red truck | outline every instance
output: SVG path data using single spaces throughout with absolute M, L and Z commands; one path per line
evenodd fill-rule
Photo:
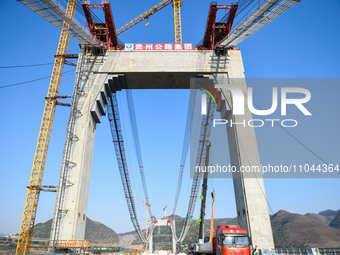
M 241 228 L 237 225 L 217 225 L 216 231 L 216 235 L 213 240 L 213 252 L 217 255 L 249 255 L 251 254 L 248 234 L 246 229 Z
M 251 250 L 249 242 L 249 238 L 246 229 L 241 228 L 237 225 L 217 225 L 216 231 L 216 235 L 213 239 L 213 243 L 201 243 L 195 244 L 193 254 L 202 255 L 206 254 L 209 255 L 251 255 Z

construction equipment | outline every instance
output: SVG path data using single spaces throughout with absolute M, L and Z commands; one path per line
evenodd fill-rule
M 231 5 L 219 5 L 215 2 L 211 2 L 205 32 L 202 45 L 197 45 L 195 49 L 204 50 L 215 50 L 217 56 L 226 55 L 226 49 L 234 47 L 241 42 L 275 19 L 291 7 L 302 0 L 266 0 L 258 3 L 252 0 L 247 4 L 243 1 L 239 1 L 235 4 Z M 221 9 L 225 9 L 229 10 L 226 16 L 220 21 L 216 23 L 216 12 Z M 234 20 L 236 16 L 246 10 L 248 12 L 233 27 Z M 252 2 L 255 5 L 248 9 L 245 7 L 251 6 Z
M 213 101 L 210 97 L 207 103 L 207 114 L 202 116 L 201 123 L 201 128 L 199 138 L 198 151 L 196 159 L 196 165 L 200 166 L 206 159 L 207 152 L 211 131 L 215 109 L 215 105 Z M 198 194 L 201 181 L 202 181 L 202 173 L 198 171 L 194 173 L 191 190 L 190 198 L 188 206 L 187 214 L 185 219 L 181 233 L 179 237 L 177 237 L 174 223 L 172 222 L 171 226 L 174 239 L 178 242 L 182 242 L 186 236 L 190 228 Z
M 219 5 L 218 6 L 216 2 L 212 2 L 210 5 L 208 17 L 204 36 L 202 45 L 197 45 L 196 48 L 200 50 L 213 50 L 218 43 L 224 38 L 229 36 L 232 27 L 236 12 L 238 8 L 238 5 Z M 217 11 L 222 9 L 229 10 L 229 14 L 227 22 L 216 22 Z
M 248 12 L 243 19 L 238 22 L 233 30 L 230 35 L 226 36 L 217 43 L 217 46 L 224 47 L 233 47 L 241 42 L 268 24 L 294 5 L 302 0 L 267 0 L 257 4 Z
M 149 18 L 151 16 L 162 9 L 169 5 L 174 1 L 172 0 L 163 0 L 163 1 L 156 5 L 151 8 L 135 18 L 117 30 L 117 35 L 118 35 L 124 32 L 142 21 Z
M 59 89 L 65 60 L 63 56 L 67 51 L 70 36 L 69 33 L 70 25 L 64 21 L 60 37 L 51 78 L 47 96 L 40 129 L 32 168 L 26 199 L 16 250 L 16 254 L 29 254 L 37 210 L 44 170 L 47 152 L 50 139 Z M 69 0 L 65 14 L 68 19 L 72 20 L 74 16 L 77 0 Z
M 214 226 L 214 209 L 215 195 L 215 191 L 213 191 L 212 193 L 211 191 L 212 201 L 212 211 L 211 215 L 210 230 L 210 235 L 209 242 L 212 242 L 213 240 L 213 234 L 214 230 L 213 232 Z
M 168 206 L 167 204 L 163 209 L 164 213 L 164 219 L 166 219 L 166 210 Z
M 68 25 L 68 34 L 74 38 L 81 43 L 86 45 L 99 46 L 101 45 L 99 41 L 88 32 L 85 27 L 81 25 L 79 21 L 74 19 L 74 13 L 72 17 L 68 16 L 67 12 L 63 7 L 63 5 L 54 0 L 41 0 L 37 1 L 33 0 L 17 0 L 48 21 L 57 27 L 63 29 L 65 21 Z M 72 3 L 75 2 L 73 9 L 77 9 L 79 12 L 79 6 L 77 5 L 78 1 L 72 1 Z M 66 8 L 67 11 L 67 5 Z
M 182 39 L 181 22 L 181 15 L 180 8 L 181 10 L 182 1 L 180 0 L 175 0 L 173 1 L 174 17 L 174 25 L 175 39 L 175 43 L 183 44 L 182 43 Z
M 55 248 L 63 251 L 66 253 L 70 250 L 77 250 L 77 254 L 79 254 L 84 255 L 89 253 L 85 252 L 91 247 L 91 241 L 87 240 L 59 240 L 55 242 L 54 246 Z
M 200 217 L 199 234 L 199 239 L 204 239 L 204 228 L 205 214 L 206 204 L 206 200 L 208 177 L 208 172 L 207 170 L 204 174 L 202 188 L 202 197 L 200 213 Z M 207 168 L 209 165 L 209 157 L 211 144 L 209 141 L 206 146 L 205 165 Z
M 146 235 L 145 239 L 148 240 L 148 223 L 149 213 L 148 213 L 149 211 L 149 207 L 151 207 L 151 205 L 145 201 L 135 195 L 134 196 L 146 205 L 146 224 L 145 237 Z M 146 242 L 146 252 L 148 249 L 148 242 Z
M 174 25 L 175 43 L 182 43 L 181 21 L 181 16 L 180 9 L 182 4 L 182 0 L 164 0 L 148 10 L 142 14 L 138 16 L 117 30 L 117 35 L 118 35 L 124 32 L 142 21 L 146 19 L 147 19 L 154 14 L 172 3 L 173 3 L 174 13 Z M 148 26 L 149 24 L 150 23 L 145 24 Z
M 213 239 L 213 242 L 203 243 L 198 243 L 194 244 L 194 249 L 190 254 L 197 255 L 203 254 L 220 255 L 228 255 L 236 253 L 242 255 L 251 255 L 251 248 L 248 235 L 247 230 L 237 225 L 217 225 L 216 230 L 216 235 Z
M 106 1 L 101 7 L 104 11 L 106 21 L 105 26 L 95 28 L 96 23 L 90 21 L 88 25 L 94 25 L 91 33 L 85 30 L 78 21 L 73 19 L 76 10 L 77 0 L 69 0 L 65 11 L 56 1 L 48 0 L 18 0 L 54 25 L 62 29 L 50 83 L 47 96 L 31 173 L 23 216 L 17 244 L 16 254 L 29 254 L 40 193 L 43 189 L 50 192 L 42 184 L 45 164 L 55 111 L 59 96 L 58 94 L 70 36 L 89 47 L 104 47 L 106 42 L 106 49 L 119 49 L 117 37 L 110 8 Z M 222 22 L 221 27 L 216 21 L 216 12 L 219 6 L 211 7 L 204 37 L 204 43 L 201 49 L 231 48 L 239 43 L 276 18 L 300 0 L 265 0 L 252 9 L 246 17 L 237 24 L 232 32 L 231 31 L 236 11 L 235 7 L 222 6 L 221 9 L 229 9 L 228 22 Z M 127 172 L 125 168 L 125 155 L 122 151 L 121 130 L 117 130 L 117 126 L 112 129 L 115 133 L 114 139 L 115 145 L 122 152 L 116 158 L 121 158 L 120 163 L 124 164 L 121 168 L 122 178 L 128 202 L 128 206 L 131 213 L 131 218 L 139 236 L 143 240 L 136 216 L 136 211 Z M 144 13 L 129 23 L 120 33 L 140 22 L 171 3 L 173 3 L 174 17 L 175 43 L 182 43 L 181 22 L 180 8 L 182 4 L 182 0 L 163 0 L 153 11 Z M 183 241 L 189 228 L 192 217 L 201 180 L 201 175 L 195 174 L 193 181 L 187 215 L 181 235 L 177 240 Z M 199 145 L 200 154 L 197 160 L 200 164 L 205 158 L 205 144 L 209 138 L 212 115 L 208 115 L 201 123 L 205 127 L 201 131 L 202 141 Z M 111 122 L 119 121 L 118 114 L 114 111 L 109 114 Z M 116 96 L 111 95 L 111 108 L 117 107 Z M 146 203 L 147 213 L 150 205 Z M 178 200 L 177 194 L 175 208 Z M 180 165 L 182 170 L 185 165 Z
M 91 34 L 97 38 L 99 42 L 103 42 L 106 46 L 107 49 L 112 50 L 119 49 L 123 49 L 123 45 L 119 45 L 117 35 L 113 18 L 110 3 L 108 2 L 104 2 L 101 4 L 90 4 L 89 1 L 84 1 L 82 4 L 83 8 L 88 24 Z M 105 23 L 96 23 L 92 17 L 91 9 L 95 9 L 93 8 L 98 8 L 103 10 L 105 18 Z

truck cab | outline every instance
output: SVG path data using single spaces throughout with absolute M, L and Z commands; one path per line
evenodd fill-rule
M 237 225 L 217 225 L 216 232 L 216 236 L 213 241 L 214 254 L 219 255 L 250 255 L 250 250 L 249 237 L 246 229 L 241 228 Z

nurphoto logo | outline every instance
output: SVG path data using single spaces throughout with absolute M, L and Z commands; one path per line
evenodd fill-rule
M 217 103 L 223 107 L 227 107 L 222 102 L 220 95 L 215 89 L 220 89 L 222 94 L 224 95 L 226 91 L 229 91 L 231 96 L 231 113 L 236 116 L 245 115 L 245 106 L 247 106 L 250 112 L 255 115 L 262 116 L 268 116 L 276 112 L 279 104 L 279 98 L 280 100 L 280 112 L 281 116 L 287 116 L 287 105 L 294 105 L 304 116 L 312 116 L 311 112 L 306 108 L 305 104 L 311 100 L 311 93 L 308 89 L 296 87 L 284 87 L 280 88 L 280 98 L 279 96 L 277 87 L 273 87 L 272 90 L 271 106 L 267 109 L 259 109 L 254 105 L 253 94 L 253 88 L 248 86 L 247 95 L 244 94 L 241 88 L 235 85 L 221 84 L 216 84 L 215 88 L 207 84 L 200 82 L 199 88 L 206 93 L 201 95 L 201 115 L 207 115 L 207 94 L 211 97 L 217 107 Z M 274 127 L 274 122 L 279 121 L 283 127 L 295 127 L 299 124 L 296 119 L 282 119 L 284 120 L 276 119 L 251 119 L 247 121 L 246 120 L 235 122 L 232 117 L 231 119 L 214 119 L 213 125 L 214 127 L 218 124 L 240 125 L 254 127 L 262 127 L 266 122 L 271 123 L 271 126 Z

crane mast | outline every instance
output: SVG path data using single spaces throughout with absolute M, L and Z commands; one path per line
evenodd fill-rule
M 55 111 L 60 85 L 65 60 L 64 59 L 64 55 L 67 51 L 69 40 L 69 33 L 68 33 L 70 26 L 64 21 L 55 58 L 54 65 L 47 95 L 40 129 L 36 148 L 30 177 L 24 210 L 16 250 L 16 254 L 29 254 L 31 243 L 38 204 L 45 164 Z M 69 0 L 66 9 L 66 16 L 72 20 L 74 16 L 77 2 L 77 0 Z
M 174 18 L 174 27 L 175 39 L 175 43 L 183 44 L 182 43 L 182 39 L 181 22 L 181 15 L 180 8 L 181 10 L 182 1 L 180 0 L 173 0 Z

